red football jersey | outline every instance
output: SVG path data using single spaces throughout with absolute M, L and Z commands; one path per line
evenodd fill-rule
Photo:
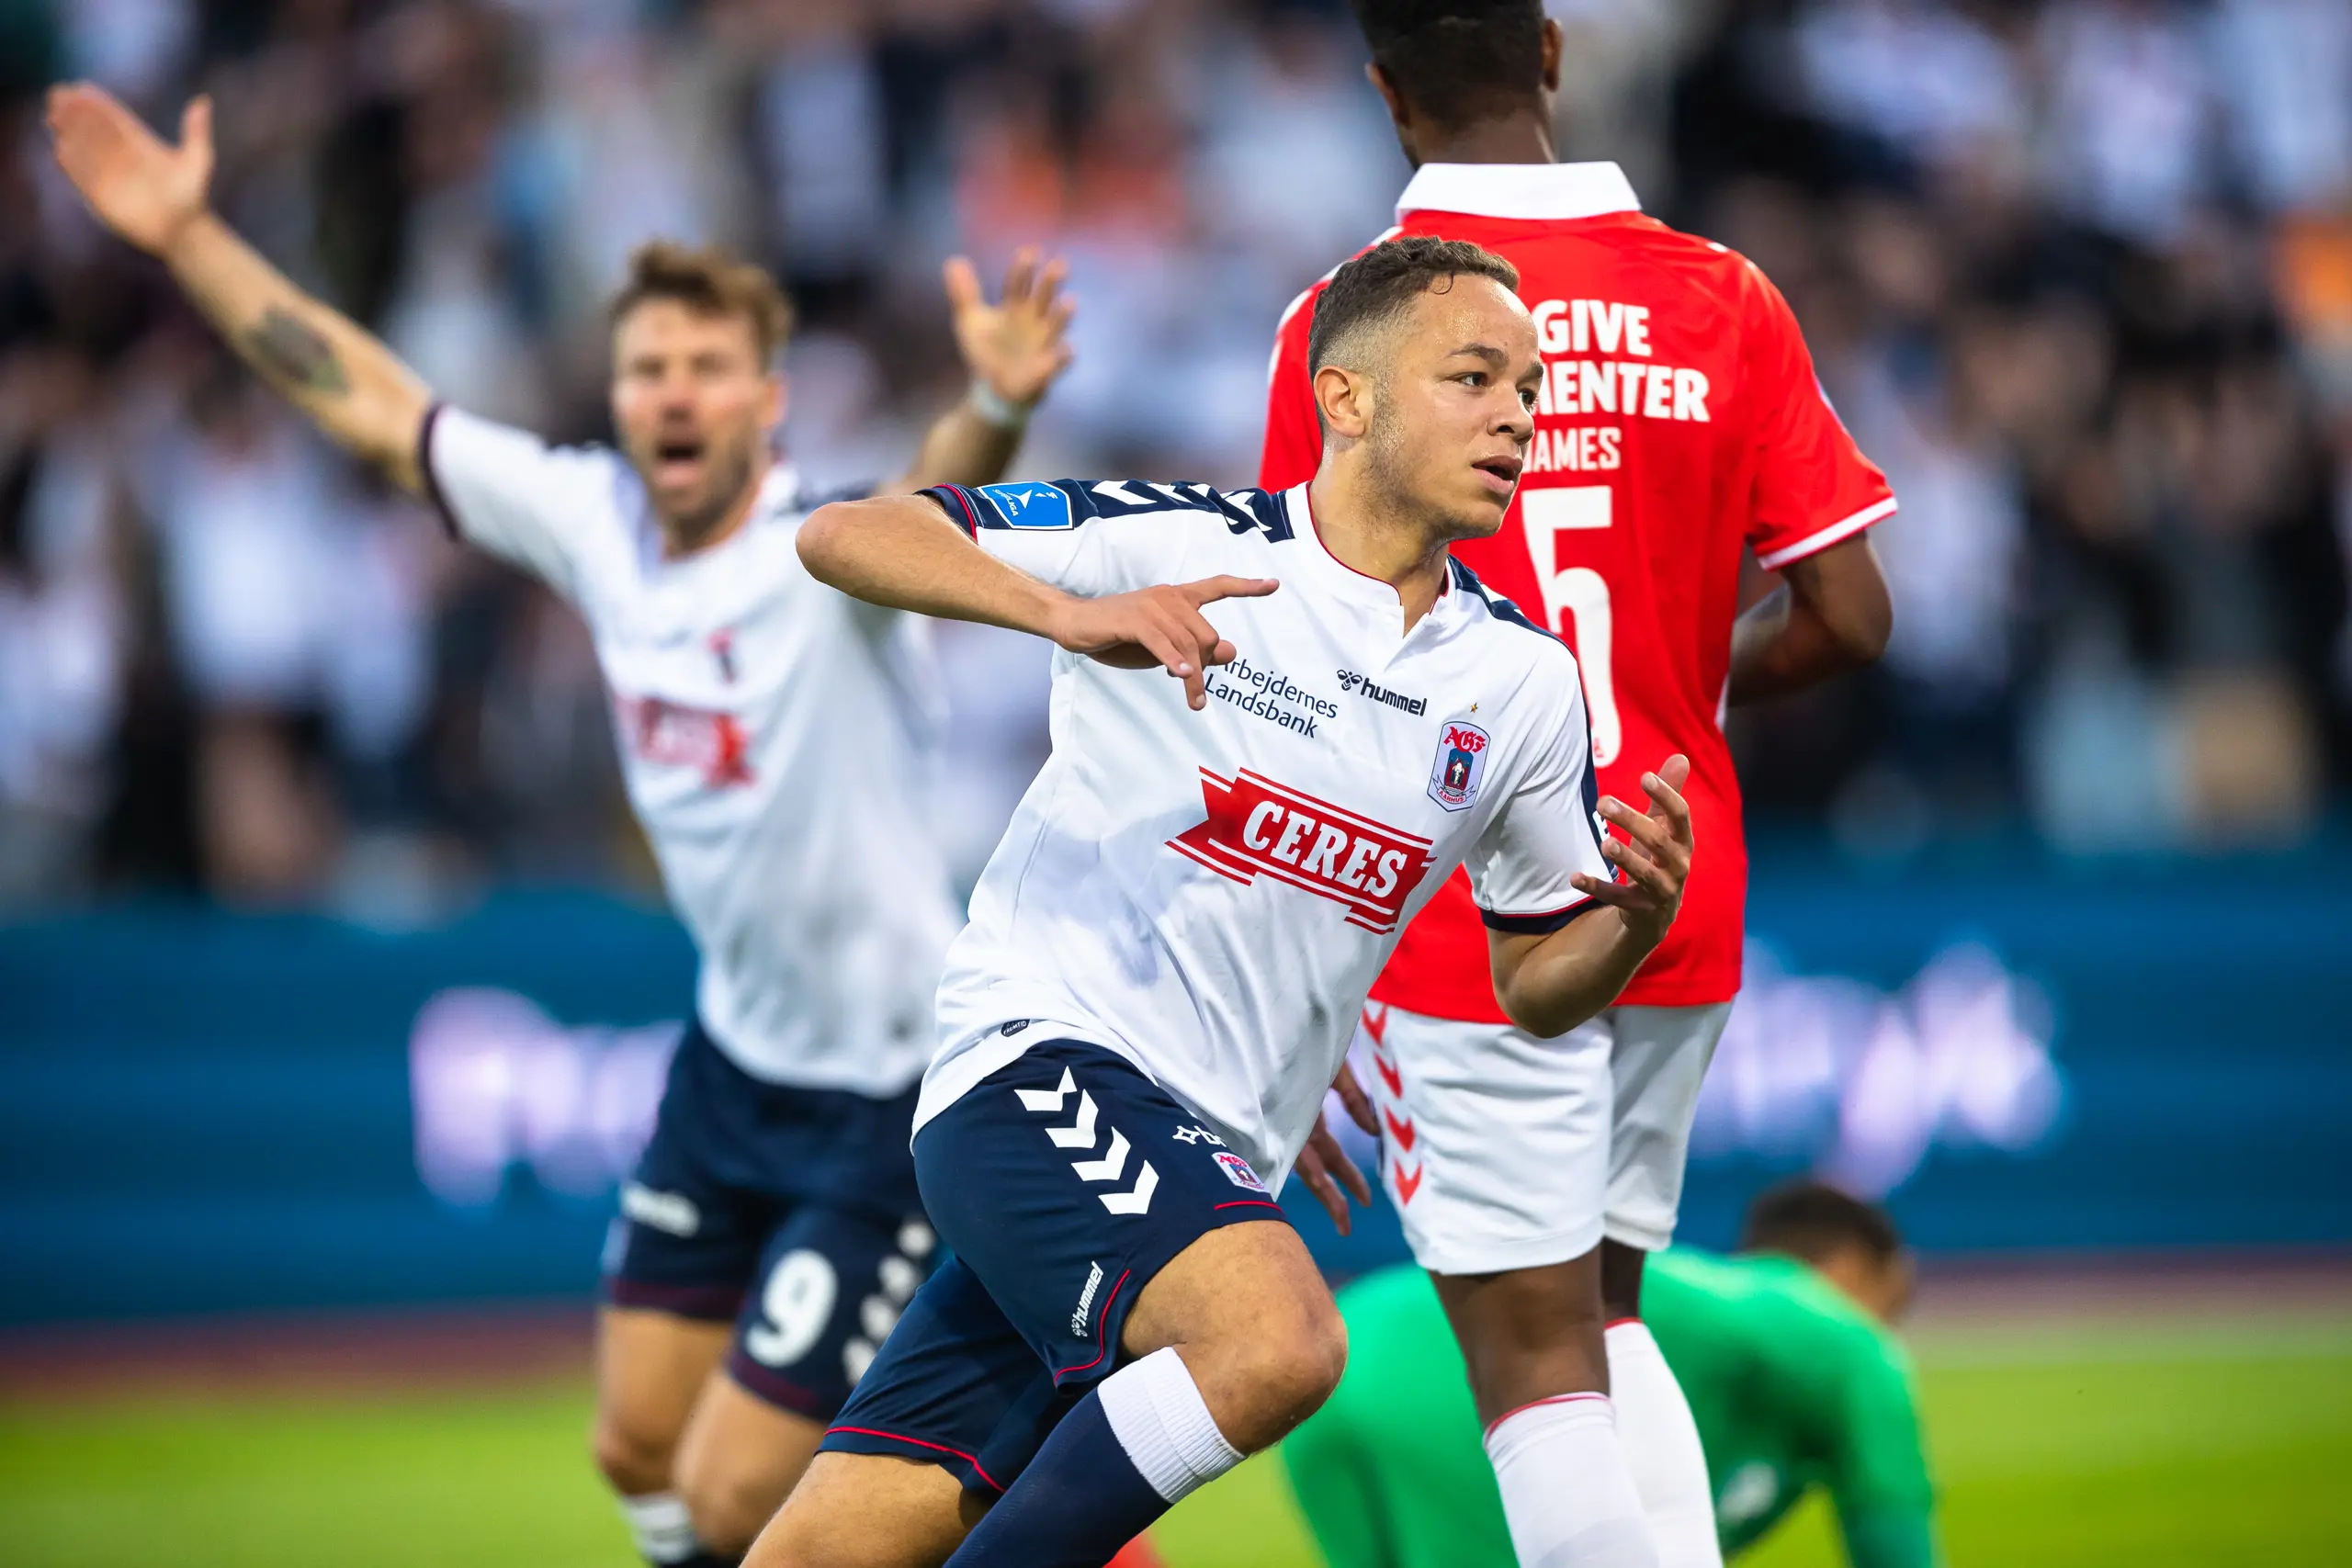
M 1616 164 L 1424 165 L 1399 199 L 1397 233 L 1471 240 L 1514 263 L 1547 367 L 1527 467 L 1501 532 L 1453 550 L 1481 579 L 1571 644 L 1582 671 L 1600 787 L 1634 806 L 1645 799 L 1637 779 L 1678 750 L 1689 755 L 1696 855 L 1678 922 L 1620 999 L 1643 1005 L 1700 1005 L 1729 999 L 1739 988 L 1747 863 L 1737 782 L 1721 727 L 1743 550 L 1775 570 L 1849 536 L 1895 510 L 1883 473 L 1863 457 L 1826 400 L 1794 318 L 1779 291 L 1745 257 L 1646 217 Z M 1459 873 L 1408 929 L 1371 995 L 1412 1011 L 1457 1021 L 1504 1021 L 1491 990 L 1486 933 Z M 1317 283 L 1290 306 L 1278 328 L 1260 485 L 1278 491 L 1312 478 L 1322 448 L 1306 362 Z

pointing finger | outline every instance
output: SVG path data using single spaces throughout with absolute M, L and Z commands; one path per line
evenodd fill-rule
M 1230 575 L 1221 575 L 1183 584 L 1180 591 L 1198 605 L 1227 598 L 1265 596 L 1278 590 L 1279 581 L 1271 579 L 1246 579 Z

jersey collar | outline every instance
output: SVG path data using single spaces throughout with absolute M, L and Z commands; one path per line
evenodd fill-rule
M 1641 210 L 1639 198 L 1618 165 L 1612 162 L 1543 164 L 1426 164 L 1418 170 L 1398 199 L 1396 209 L 1400 220 L 1414 211 L 1442 211 L 1507 220 L 1572 220 Z
M 1331 555 L 1316 524 L 1307 484 L 1302 483 L 1283 493 L 1293 535 L 1306 547 L 1302 559 L 1319 588 L 1351 602 L 1401 615 L 1401 598 L 1392 584 L 1357 570 Z M 1450 569 L 1430 612 L 1432 615 L 1450 610 L 1462 597 Z

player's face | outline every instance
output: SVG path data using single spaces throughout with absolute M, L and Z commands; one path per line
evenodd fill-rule
M 625 454 L 642 478 L 657 516 L 675 545 L 690 547 L 708 535 L 758 479 L 768 432 L 783 414 L 783 385 L 762 363 L 753 330 L 741 316 L 696 311 L 679 300 L 654 299 L 637 305 L 616 325 L 612 417 Z
M 1543 369 L 1535 331 L 1527 310 L 1512 293 L 1490 279 L 1466 276 L 1420 294 L 1401 330 L 1366 433 L 1372 462 L 1383 486 L 1415 513 L 1434 518 L 1447 538 L 1486 537 L 1498 531 L 1517 485 L 1532 432 L 1533 408 Z

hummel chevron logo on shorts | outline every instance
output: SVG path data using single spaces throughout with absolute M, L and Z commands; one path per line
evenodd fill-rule
M 1045 1131 L 1056 1147 L 1091 1152 L 1097 1143 L 1098 1107 L 1089 1092 L 1079 1091 L 1079 1102 L 1073 1123 L 1066 1127 L 1048 1126 Z M 1122 1177 L 1132 1147 L 1123 1133 L 1110 1128 L 1110 1143 L 1101 1157 L 1073 1161 L 1070 1168 L 1083 1182 L 1117 1182 Z M 1114 1214 L 1141 1214 L 1147 1213 L 1159 1178 L 1148 1159 L 1141 1161 L 1131 1190 L 1097 1194 L 1104 1208 Z M 1057 1088 L 1051 1090 L 1015 1089 L 1023 1107 L 1031 1112 L 1058 1114 L 1068 1096 L 1076 1089 L 1073 1072 L 1066 1066 Z

